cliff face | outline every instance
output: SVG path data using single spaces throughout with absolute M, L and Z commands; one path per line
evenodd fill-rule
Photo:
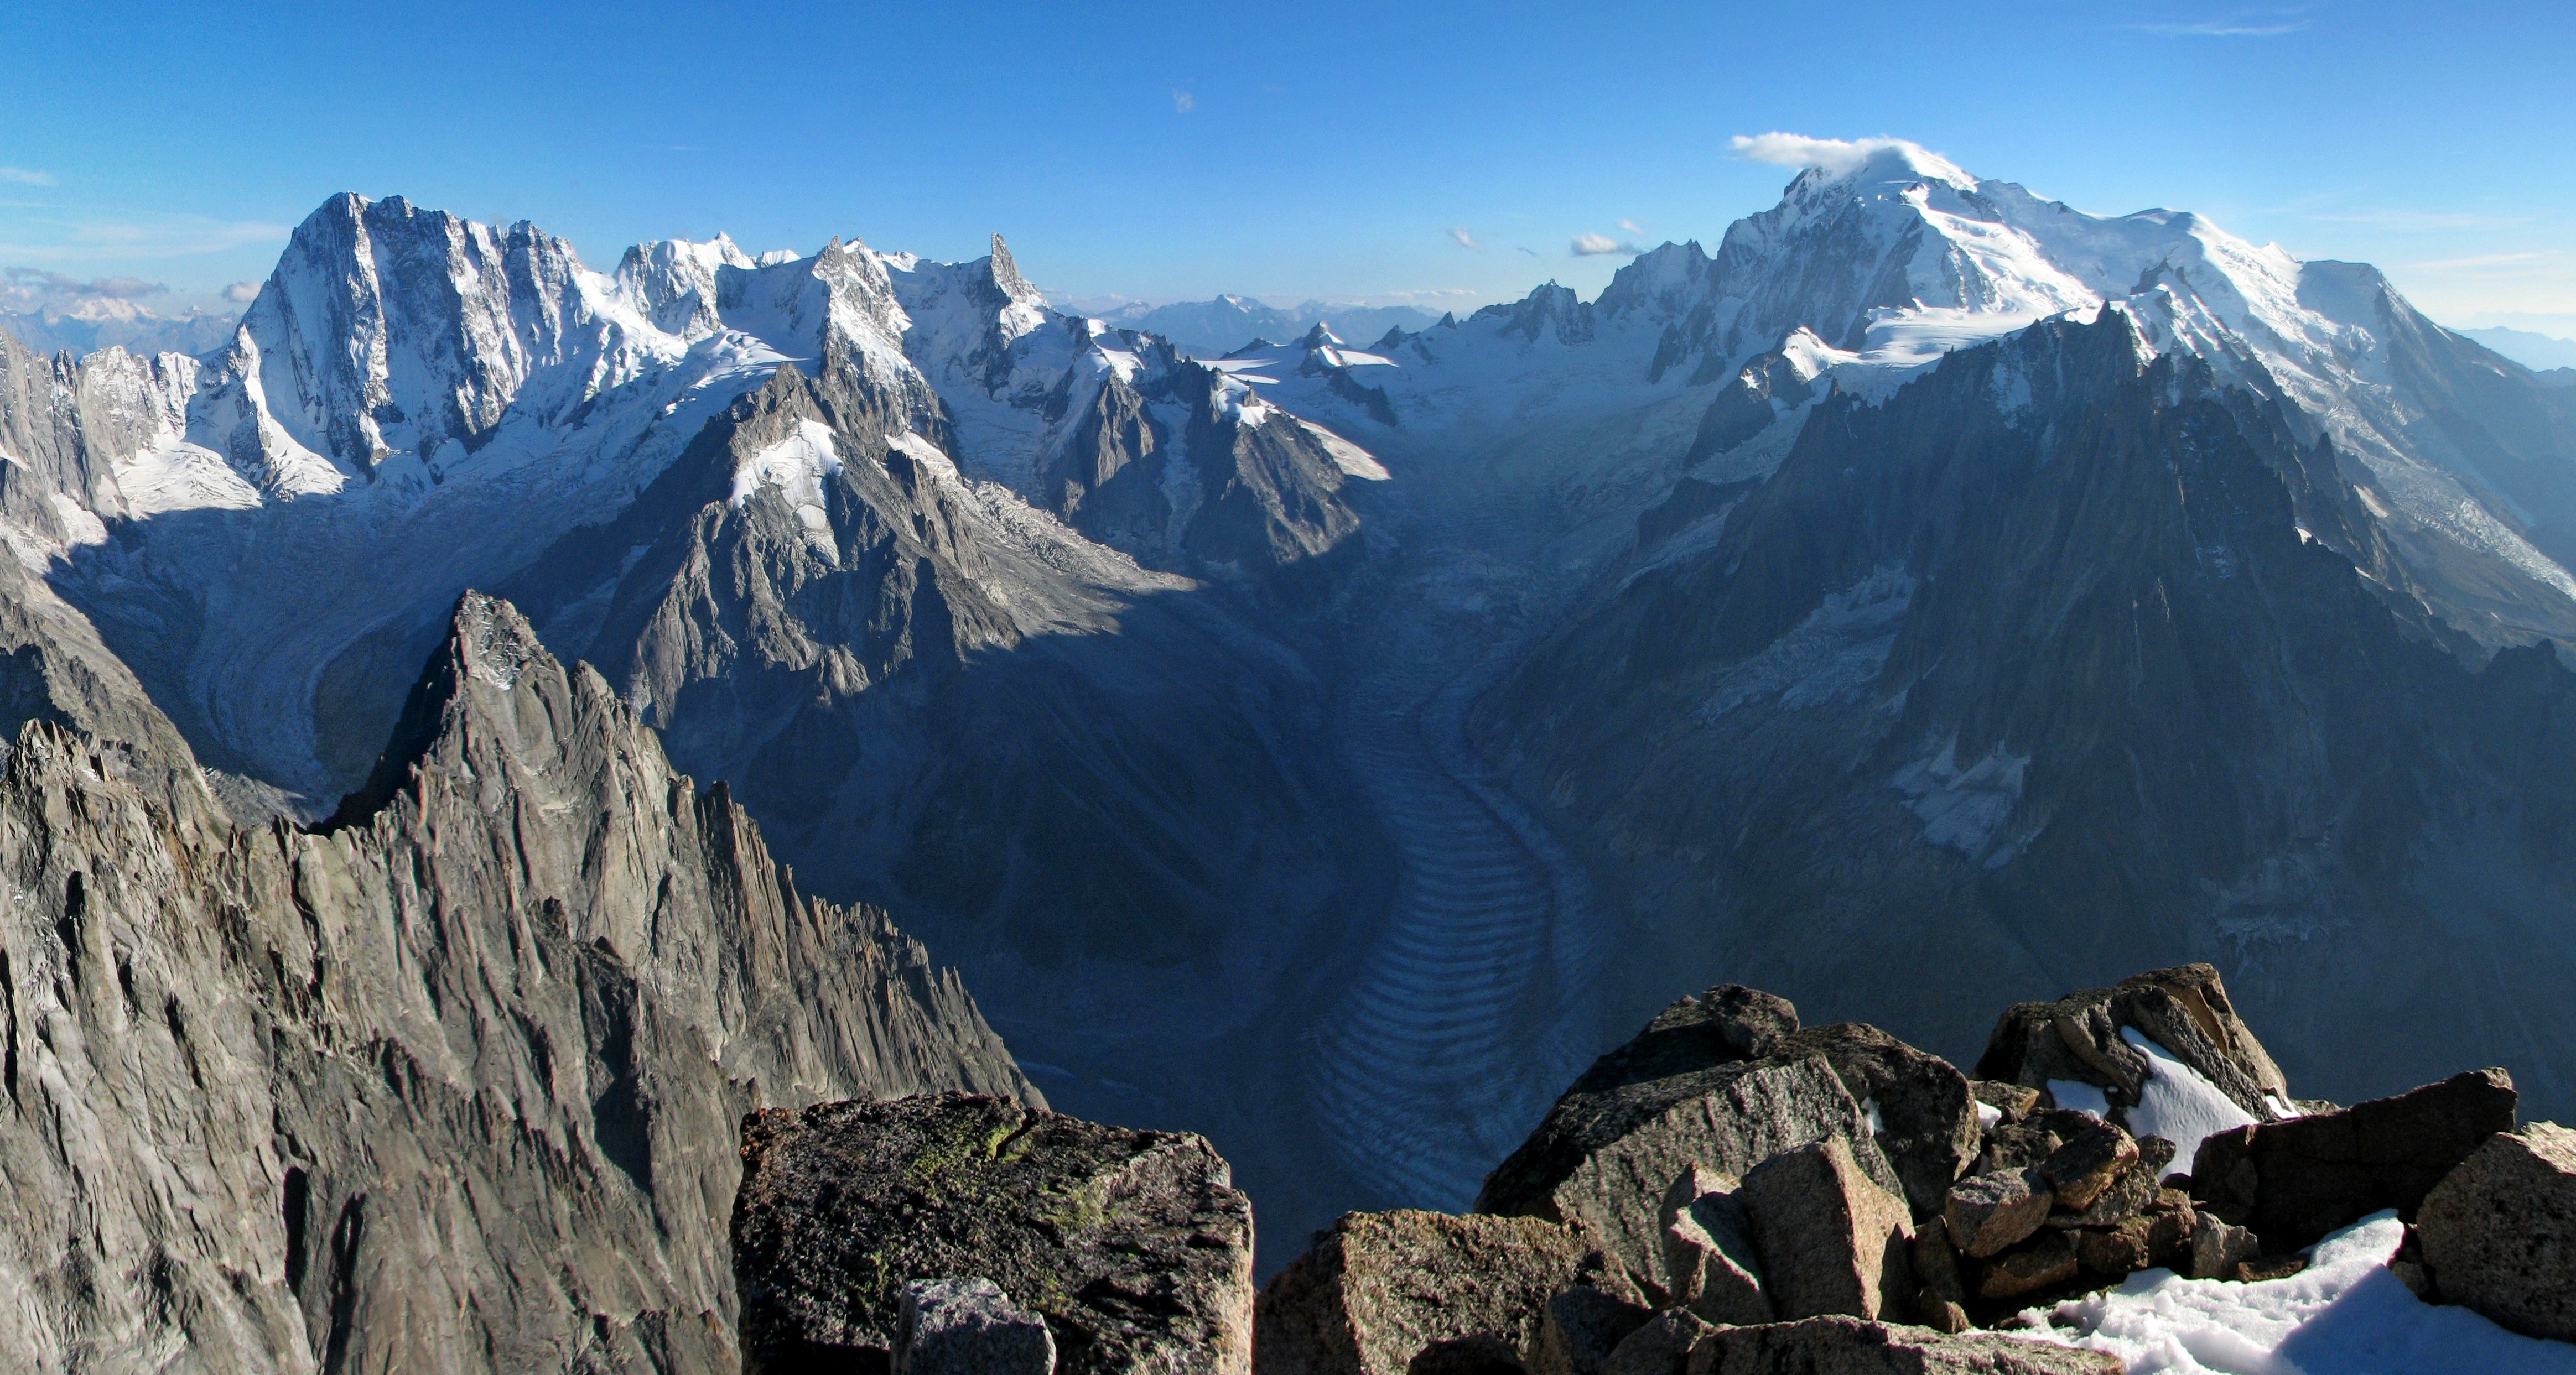
M 317 834 L 181 816 L 92 739 L 47 716 L 28 724 L 0 772 L 0 1088 L 0 1170 L 13 1203 L 0 1212 L 0 1268 L 26 1298 L 0 1312 L 0 1344 L 42 1371 L 120 1362 L 211 1371 L 731 1369 L 735 1363 L 726 1222 L 740 1166 L 732 1144 L 741 1115 L 755 1107 L 957 1088 L 1037 1100 L 956 980 L 872 912 L 804 898 L 721 787 L 700 794 L 594 672 L 558 664 L 505 602 L 468 594 L 368 786 Z
M 2412 590 L 2369 575 L 2374 527 L 2329 445 L 2297 440 L 2282 409 L 2215 387 L 2191 360 L 2146 360 L 2116 315 L 2092 326 L 2054 323 L 1950 359 L 1879 405 L 1842 397 L 1820 405 L 1775 475 L 1607 577 L 1598 597 L 1485 706 L 1481 738 L 1632 884 L 1635 906 L 1682 957 L 1764 981 L 1821 1010 L 1878 1007 L 1896 1029 L 1940 1047 L 1967 1048 L 1986 1028 L 1951 993 L 1964 982 L 2033 993 L 2159 962 L 2225 961 L 2245 1003 L 2299 1049 L 2291 1071 L 2335 1096 L 2361 1096 L 2432 1078 L 2459 1058 L 2515 1064 L 2534 1103 L 2558 1112 L 2576 1091 L 2563 986 L 2576 962 L 2565 932 L 2572 874 L 2561 842 L 2576 744 L 2576 682 L 2546 648 L 2509 650 L 2474 668 Z

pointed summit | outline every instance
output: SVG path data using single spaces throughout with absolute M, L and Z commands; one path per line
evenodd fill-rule
M 990 271 L 995 286 L 1008 298 L 1017 301 L 1036 297 L 1040 294 L 1019 272 L 1002 235 L 997 231 L 991 235 Z

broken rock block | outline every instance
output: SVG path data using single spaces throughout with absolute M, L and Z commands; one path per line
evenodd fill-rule
M 2079 1273 L 2080 1263 L 2073 1240 L 2067 1232 L 2046 1229 L 2020 1247 L 1989 1258 L 1983 1265 L 1978 1288 L 1979 1297 L 1989 1300 L 2007 1300 L 2038 1292 L 2074 1278 Z
M 2252 1229 L 2226 1223 L 2213 1215 L 2201 1212 L 2196 1218 L 2191 1238 L 2190 1273 L 2192 1277 L 2206 1279 L 2236 1279 L 2242 1263 L 2261 1255 L 2261 1244 Z
M 1928 1220 L 1940 1214 L 1948 1188 L 1978 1156 L 1982 1133 L 1967 1077 L 1945 1059 L 1916 1048 L 1875 1027 L 1855 1022 L 1801 1029 L 1783 1038 L 1772 1054 L 1775 1059 L 1804 1054 L 1822 1054 L 1853 1098 L 1876 1110 L 1875 1145 L 1888 1156 L 1915 1218 Z
M 1856 1164 L 1849 1144 L 1837 1138 L 1775 1156 L 1745 1175 L 1742 1193 L 1762 1259 L 1764 1284 L 1774 1315 L 1791 1320 L 1825 1313 L 1867 1318 L 1913 1312 L 1915 1289 L 1909 1256 L 1914 1232 L 1904 1201 L 1875 1182 Z
M 1402 1375 L 1416 1356 L 1434 1343 L 1483 1336 L 1525 1353 L 1536 1347 L 1549 1302 L 1570 1290 L 1600 1281 L 1617 1287 L 1614 1267 L 1576 1230 L 1537 1218 L 1451 1215 L 1413 1210 L 1346 1214 L 1318 1237 L 1315 1246 L 1274 1276 L 1259 1298 L 1254 1330 L 1263 1375 Z
M 1821 1054 L 1796 1059 L 1729 1062 L 1639 1084 L 1588 1075 L 1558 1101 L 1530 1139 L 1489 1176 L 1477 1201 L 1478 1212 L 1537 1217 L 1582 1226 L 1628 1271 L 1668 1294 L 1672 1277 L 1665 1272 L 1661 1203 L 1671 1183 L 1695 1164 L 1737 1178 L 1772 1156 L 1831 1138 L 1843 1138 L 1864 1171 L 1892 1192 L 1901 1189 L 1894 1172 L 1870 1138 L 1860 1108 Z
M 2122 1128 L 2103 1122 L 2071 1137 L 2038 1166 L 2038 1173 L 2046 1181 L 2058 1205 L 2069 1210 L 2083 1210 L 2139 1160 L 2136 1143 Z
M 2518 1332 L 2559 1341 L 2576 1341 L 2576 1130 L 2545 1121 L 2490 1138 L 2425 1196 L 2416 1225 L 2424 1265 L 2445 1301 L 2465 1305 Z
M 1664 1202 L 1663 1251 L 1666 1299 L 1711 1322 L 1735 1324 L 1769 1321 L 1772 1315 L 1763 1290 L 1760 1265 L 1749 1216 L 1740 1197 L 1740 1180 L 1695 1166 L 1675 1181 Z
M 2116 1356 L 1990 1333 L 1943 1334 L 1927 1328 L 1881 1324 L 1844 1317 L 1818 1317 L 1802 1321 L 1716 1330 L 1703 1338 L 1694 1358 L 1693 1375 L 2118 1375 L 2123 1369 Z
M 2052 1208 L 2053 1196 L 2037 1170 L 2013 1169 L 1967 1177 L 1951 1186 L 1943 1216 L 1950 1237 L 1961 1252 L 1971 1257 L 1991 1256 L 2029 1237 L 2041 1227 Z
M 2076 1210 L 2059 1209 L 2047 1218 L 2046 1225 L 2061 1228 L 2097 1228 L 2114 1226 L 2145 1211 L 2163 1192 L 2156 1180 L 2156 1166 L 2141 1158 L 2120 1171 L 2084 1208 Z
M 2288 1253 L 2311 1245 L 2327 1233 L 2380 1210 L 2395 1208 L 2409 1222 L 2430 1190 L 2494 1135 L 2513 1130 L 2518 1095 L 2503 1069 L 2485 1069 L 2329 1113 L 2232 1129 L 2204 1139 L 2191 1168 L 2191 1191 L 2197 1207 L 2256 1231 L 2268 1251 Z

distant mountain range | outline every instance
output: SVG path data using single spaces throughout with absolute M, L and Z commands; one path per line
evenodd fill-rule
M 2576 341 L 2528 331 L 2502 327 L 2459 330 L 2464 336 L 2475 340 L 2502 355 L 2535 370 L 2576 369 Z
M 82 301 L 67 310 L 49 308 L 23 311 L 0 311 L 0 332 L 9 334 L 30 350 L 43 355 L 67 351 L 77 357 L 114 345 L 140 357 L 165 352 L 199 354 L 219 347 L 228 340 L 238 317 L 230 313 L 193 311 L 177 316 L 162 316 L 123 298 L 101 297 Z
M 1130 303 L 1101 316 L 1111 324 L 1160 335 L 1182 351 L 1203 357 L 1221 356 L 1259 340 L 1280 344 L 1302 336 L 1319 324 L 1328 325 L 1339 337 L 1364 342 L 1378 338 L 1390 329 L 1420 329 L 1435 322 L 1439 316 L 1413 306 L 1366 306 L 1309 301 L 1285 310 L 1245 296 L 1223 295 L 1212 300 L 1148 306 Z

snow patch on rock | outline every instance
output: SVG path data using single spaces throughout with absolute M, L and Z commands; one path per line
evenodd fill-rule
M 1797 626 L 1760 651 L 1723 672 L 1697 713 L 1702 721 L 1713 722 L 1751 702 L 1776 696 L 1782 710 L 1795 710 L 1853 699 L 1874 681 L 1890 652 L 1917 583 L 1900 565 L 1880 568 L 1842 592 L 1831 594 Z
M 2126 1125 L 2133 1135 L 2155 1135 L 2173 1143 L 2177 1150 L 2166 1174 L 2188 1174 L 2202 1140 L 2209 1135 L 2254 1123 L 2254 1119 L 2197 1071 L 2134 1028 L 2121 1028 L 2122 1039 L 2148 1057 L 2149 1069 L 2139 1104 L 2126 1111 Z
M 2576 1375 L 2576 1347 L 2513 1334 L 2467 1308 L 2425 1304 L 2387 1267 L 2406 1231 L 2393 1212 L 2382 1212 L 2327 1236 L 2312 1250 L 2309 1268 L 2288 1278 L 2253 1282 L 2188 1279 L 2162 1269 L 2141 1271 L 2114 1289 L 2026 1314 L 2036 1332 L 2067 1345 L 2113 1353 L 2131 1375 L 2359 1375 L 2401 1371 L 2416 1375 Z

